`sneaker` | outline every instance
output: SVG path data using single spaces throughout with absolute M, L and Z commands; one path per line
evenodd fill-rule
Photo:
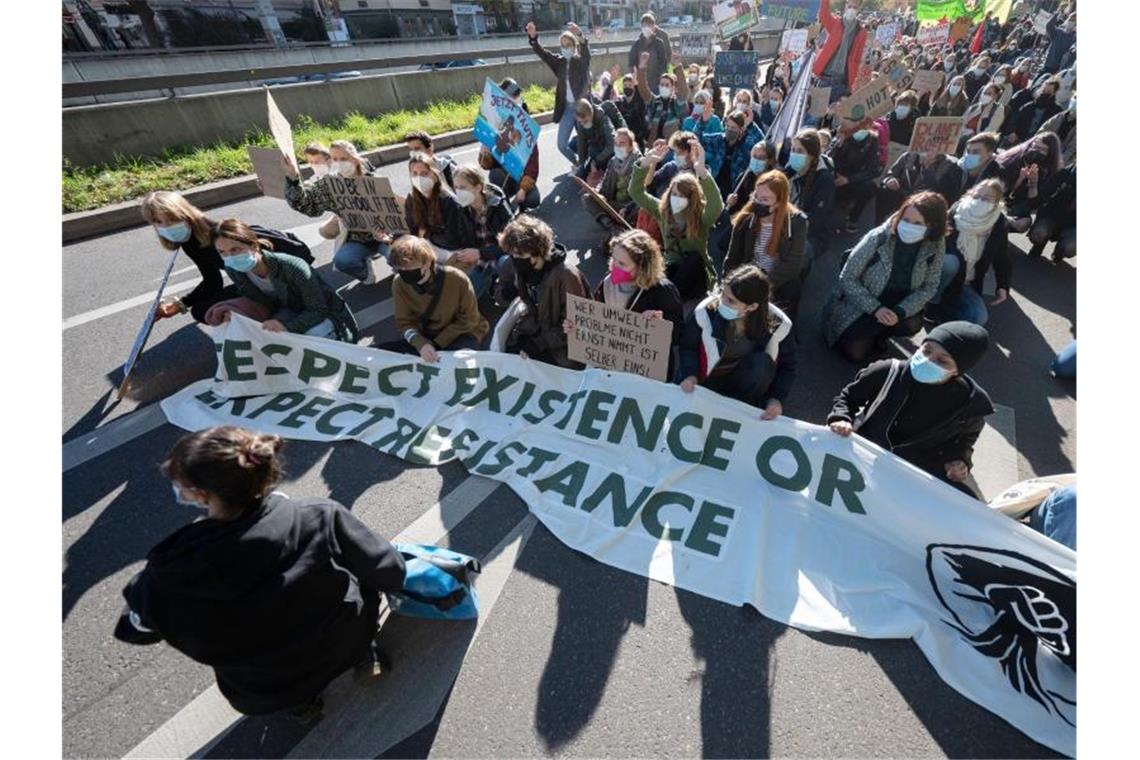
M 368 271 L 366 278 L 362 282 L 363 285 L 372 285 L 377 283 L 377 279 L 374 262 L 369 258 L 366 263 L 367 273 Z

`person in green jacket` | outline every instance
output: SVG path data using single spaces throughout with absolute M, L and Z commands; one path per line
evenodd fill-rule
M 272 316 L 262 322 L 262 328 L 274 332 L 289 332 L 353 342 L 358 339 L 358 328 L 354 316 L 345 302 L 308 264 L 296 257 L 271 252 L 269 241 L 261 240 L 249 226 L 237 219 L 227 219 L 218 224 L 215 244 L 224 264 L 240 294 L 266 307 Z
M 660 229 L 667 278 L 674 283 L 684 301 L 704 297 L 712 288 L 716 279 L 714 267 L 708 252 L 709 233 L 724 208 L 721 194 L 705 163 L 705 151 L 698 141 L 691 145 L 692 172 L 682 171 L 673 177 L 664 196 L 659 199 L 646 192 L 646 180 L 668 149 L 665 145 L 655 147 L 635 164 L 629 187 L 630 197 L 656 221 Z

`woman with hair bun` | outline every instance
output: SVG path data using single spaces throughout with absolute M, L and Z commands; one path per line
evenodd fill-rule
M 177 441 L 161 469 L 172 482 L 176 503 L 202 511 L 203 516 L 171 534 L 148 553 L 146 565 L 123 590 L 127 604 L 115 630 L 116 638 L 135 645 L 164 641 L 193 660 L 213 667 L 220 690 L 236 711 L 251 715 L 291 710 L 297 718 L 310 719 L 320 713 L 320 694 L 337 675 L 356 665 L 362 675 L 379 675 L 382 656 L 374 647 L 381 593 L 401 591 L 406 569 L 401 554 L 340 504 L 328 499 L 292 499 L 273 489 L 282 476 L 281 438 L 227 425 L 190 433 Z

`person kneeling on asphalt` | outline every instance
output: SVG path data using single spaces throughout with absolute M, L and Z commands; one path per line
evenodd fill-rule
M 593 173 L 604 171 L 614 153 L 614 133 L 613 126 L 605 112 L 598 106 L 593 105 L 588 99 L 580 99 L 575 105 L 576 131 L 575 144 L 577 156 L 577 165 L 576 176 L 584 180 Z
M 500 237 L 501 247 L 511 255 L 513 266 L 510 275 L 504 274 L 504 294 L 511 298 L 516 292 L 526 310 L 512 326 L 503 346 L 506 352 L 568 368 L 581 369 L 583 365 L 568 358 L 568 340 L 562 326 L 567 314 L 567 294 L 590 299 L 589 283 L 579 270 L 566 262 L 566 249 L 555 242 L 554 233 L 545 222 L 533 216 L 524 214 L 511 221 Z
M 358 339 L 357 323 L 347 304 L 307 263 L 295 257 L 272 252 L 272 243 L 258 236 L 252 228 L 237 219 L 227 219 L 218 224 L 215 244 L 240 296 L 261 305 L 271 317 L 261 322 L 263 328 L 272 332 L 288 332 L 352 342 Z M 225 302 L 214 305 L 206 315 L 207 324 L 217 325 L 228 320 L 230 313 Z
M 220 691 L 234 709 L 249 716 L 291 710 L 296 718 L 312 720 L 320 715 L 322 690 L 342 672 L 355 666 L 360 677 L 379 676 L 386 658 L 375 646 L 381 593 L 402 591 L 406 570 L 401 554 L 337 502 L 327 499 L 293 499 L 273 490 L 282 475 L 281 438 L 232 427 L 215 427 L 182 436 L 161 466 L 180 505 L 192 508 L 200 517 L 164 539 L 148 553 L 146 566 L 123 589 L 126 605 L 114 631 L 115 638 L 136 645 L 163 641 L 194 660 L 213 667 Z
M 629 191 L 629 185 L 635 163 L 642 157 L 632 131 L 627 128 L 621 128 L 615 131 L 615 144 L 613 156 L 608 163 L 600 185 L 597 189 L 612 209 L 618 212 L 631 225 L 635 222 L 637 215 L 637 205 L 632 201 Z M 594 199 L 588 194 L 582 196 L 582 201 L 587 210 L 607 232 L 613 232 L 617 224 L 608 214 L 602 211 Z
M 472 284 L 464 273 L 452 267 L 439 265 L 431 243 L 422 238 L 405 234 L 392 245 L 391 261 L 397 275 L 392 284 L 395 322 L 403 339 L 376 346 L 382 349 L 403 353 L 418 353 L 424 361 L 438 362 L 438 350 L 478 350 L 489 329 L 489 324 L 480 312 Z
M 828 421 L 830 429 L 845 438 L 853 431 L 966 494 L 978 498 L 966 482 L 973 465 L 973 448 L 985 424 L 985 417 L 995 411 L 989 396 L 967 372 L 979 362 L 987 350 L 989 337 L 984 327 L 963 321 L 943 323 L 932 330 L 908 362 L 890 359 L 874 362 L 859 372 L 835 399 Z
M 783 413 L 783 403 L 794 380 L 796 367 L 795 338 L 792 334 L 792 321 L 770 301 L 770 282 L 759 266 L 748 264 L 737 268 L 726 276 L 720 293 L 710 296 L 698 304 L 685 323 L 680 342 L 680 386 L 687 393 L 691 393 L 698 384 L 720 394 L 763 409 L 760 420 L 772 420 Z

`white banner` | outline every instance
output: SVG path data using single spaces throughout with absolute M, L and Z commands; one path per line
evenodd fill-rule
M 485 352 L 442 353 L 439 364 L 346 343 L 267 331 L 237 315 L 216 332 L 218 373 L 161 402 L 169 421 L 189 430 L 229 423 L 307 441 L 357 440 L 380 451 L 423 465 L 459 460 L 470 472 L 506 482 L 562 542 L 610 565 L 734 605 L 749 604 L 771 619 L 809 630 L 824 630 L 872 638 L 913 638 L 942 678 L 960 693 L 991 710 L 1042 744 L 1071 755 L 1075 753 L 1076 553 L 948 487 L 856 435 L 846 440 L 822 427 L 785 418 L 762 423 L 756 409 L 697 387 L 695 393 L 634 375 L 594 370 L 576 372 L 508 355 Z

